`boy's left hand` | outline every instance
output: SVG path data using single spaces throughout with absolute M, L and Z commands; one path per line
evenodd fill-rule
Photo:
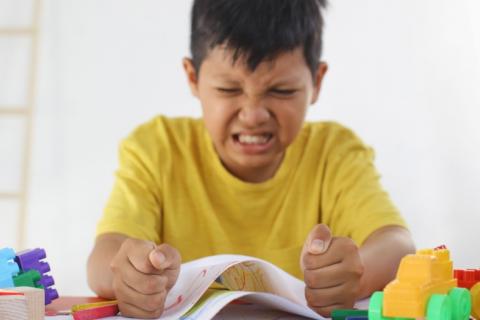
M 351 309 L 356 301 L 359 297 L 360 283 L 364 268 L 359 252 L 358 248 L 350 238 L 342 237 L 332 237 L 329 228 L 323 224 L 319 224 L 314 227 L 308 236 L 303 248 L 301 255 L 301 266 L 304 273 L 304 278 L 306 286 L 305 291 L 305 296 L 309 307 L 318 313 L 323 316 L 330 316 L 332 310 L 339 309 Z

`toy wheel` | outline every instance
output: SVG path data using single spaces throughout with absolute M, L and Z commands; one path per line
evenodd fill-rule
M 470 293 L 467 289 L 461 288 L 454 288 L 449 291 L 448 295 L 452 303 L 452 313 L 453 319 L 464 320 L 468 320 L 470 315 L 472 306 L 471 302 Z
M 371 296 L 369 305 L 368 314 L 368 319 L 371 320 L 388 320 L 388 318 L 383 316 L 383 299 L 384 295 L 383 292 L 381 292 L 377 291 Z
M 452 306 L 451 299 L 447 295 L 433 294 L 430 298 L 427 305 L 427 309 L 426 320 L 453 320 L 452 315 Z

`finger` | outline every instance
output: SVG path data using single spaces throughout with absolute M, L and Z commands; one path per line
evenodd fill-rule
M 306 269 L 304 273 L 304 280 L 307 287 L 314 289 L 321 289 L 333 287 L 340 285 L 347 280 L 348 276 L 345 271 L 341 263 L 332 265 L 317 269 Z
M 159 270 L 174 269 L 179 269 L 181 264 L 181 257 L 178 250 L 167 244 L 160 244 L 153 250 L 149 254 L 149 260 L 152 265 Z
M 116 261 L 111 264 L 111 271 L 115 274 L 115 278 L 117 278 L 125 282 L 129 286 L 135 290 L 141 293 L 146 294 L 151 294 L 160 292 L 166 290 L 167 284 L 167 279 L 165 275 L 146 274 L 136 269 L 134 265 L 128 259 L 123 263 L 119 263 Z
M 128 304 L 136 308 L 141 310 L 145 313 L 155 313 L 163 309 L 166 296 L 166 290 L 161 292 L 149 295 L 143 294 L 137 291 L 133 288 L 128 285 L 120 280 L 115 282 L 115 292 L 116 298 L 119 302 L 119 304 Z
M 152 242 L 141 240 L 136 239 L 132 239 L 129 244 L 129 248 L 126 248 L 127 257 L 132 266 L 138 271 L 147 274 L 161 274 L 161 271 L 154 267 L 149 258 L 150 252 L 156 248 L 156 245 Z
M 310 232 L 307 238 L 306 245 L 308 253 L 313 254 L 321 254 L 327 251 L 329 247 L 332 238 L 330 230 L 327 225 L 323 224 L 317 224 Z
M 359 253 L 358 252 L 358 247 L 352 239 L 344 237 L 337 237 L 332 239 L 328 251 L 320 255 L 317 255 L 306 253 L 302 256 L 302 264 L 303 270 L 310 270 L 322 268 L 332 265 L 338 264 L 347 261 L 352 261 L 352 257 L 357 257 Z
M 149 295 L 161 292 L 167 290 L 168 279 L 166 275 L 145 274 L 135 271 L 134 273 L 129 273 L 123 277 L 123 281 L 130 287 L 136 291 L 142 294 Z
M 325 308 L 336 305 L 341 305 L 348 306 L 348 308 L 352 308 L 355 302 L 354 294 L 349 292 L 349 286 L 345 284 L 325 289 L 313 289 L 306 287 L 305 290 L 305 298 L 307 301 L 309 307 L 320 308 Z
M 150 319 L 155 319 L 160 317 L 163 312 L 163 307 L 157 309 L 153 311 L 146 311 L 134 305 L 127 302 L 119 301 L 118 299 L 118 305 L 122 316 L 127 317 L 135 318 Z

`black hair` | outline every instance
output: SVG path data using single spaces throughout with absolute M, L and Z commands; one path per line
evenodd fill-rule
M 191 15 L 191 30 L 190 49 L 194 66 L 198 74 L 202 63 L 211 49 L 223 44 L 228 49 L 233 50 L 233 65 L 240 57 L 244 57 L 248 68 L 253 72 L 262 61 L 273 60 L 278 54 L 293 50 L 299 47 L 303 47 L 304 58 L 313 76 L 316 72 L 322 51 L 322 40 L 323 24 L 322 9 L 327 6 L 327 0 L 194 0 Z

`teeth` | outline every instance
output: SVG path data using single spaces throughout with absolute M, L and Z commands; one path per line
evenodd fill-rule
M 240 135 L 239 134 L 238 139 L 240 143 L 249 144 L 263 144 L 269 141 L 270 135 Z

